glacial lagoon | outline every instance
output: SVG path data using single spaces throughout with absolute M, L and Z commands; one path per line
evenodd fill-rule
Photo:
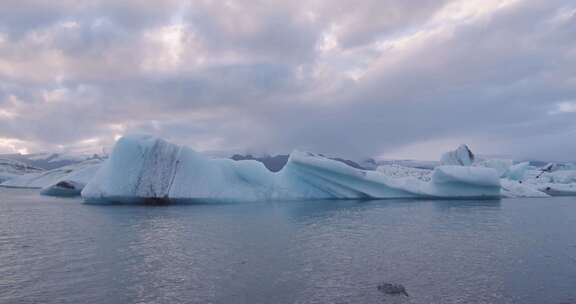
M 576 197 L 487 200 L 405 200 L 264 202 L 229 204 L 176 204 L 156 206 L 132 205 L 91 205 L 82 203 L 81 198 L 61 198 L 40 196 L 37 190 L 0 189 L 0 303 L 252 303 L 524 303 L 576 303 Z M 383 282 L 403 284 L 410 297 L 385 295 L 376 287 Z

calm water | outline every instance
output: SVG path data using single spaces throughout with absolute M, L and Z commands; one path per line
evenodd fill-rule
M 251 204 L 146 206 L 98 206 L 82 204 L 79 199 L 62 199 L 42 197 L 31 191 L 0 189 L 0 303 L 329 303 L 576 303 L 576 198 L 487 201 L 378 201 L 363 202 L 343 201 L 256 203 Z M 410 298 L 382 295 L 375 286 L 382 281 L 400 283 L 406 286 Z

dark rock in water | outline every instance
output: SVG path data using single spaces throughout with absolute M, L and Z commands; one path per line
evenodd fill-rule
M 377 289 L 382 292 L 386 294 L 393 295 L 404 295 L 408 297 L 409 296 L 404 286 L 400 284 L 387 283 L 383 283 L 378 285 Z

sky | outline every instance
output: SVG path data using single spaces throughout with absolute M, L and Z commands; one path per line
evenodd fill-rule
M 0 153 L 30 153 L 43 151 L 96 152 L 110 148 L 122 134 L 137 133 L 153 134 L 200 151 L 267 153 L 286 153 L 297 149 L 359 159 L 364 157 L 422 159 L 437 159 L 441 153 L 464 143 L 480 153 L 520 159 L 576 160 L 576 2 L 572 0 L 287 0 L 264 1 L 250 0 L 93 0 L 2 0 L 0 7 Z

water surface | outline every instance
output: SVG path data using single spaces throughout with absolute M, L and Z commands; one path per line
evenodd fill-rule
M 493 201 L 428 201 L 416 200 L 282 202 L 210 205 L 206 204 L 158 206 L 86 205 L 79 200 L 43 197 L 30 190 L 0 189 L 0 303 L 283 303 L 535 303 L 576 303 L 576 198 L 524 199 Z M 392 297 L 381 294 L 376 287 L 381 282 L 402 283 L 411 297 Z

